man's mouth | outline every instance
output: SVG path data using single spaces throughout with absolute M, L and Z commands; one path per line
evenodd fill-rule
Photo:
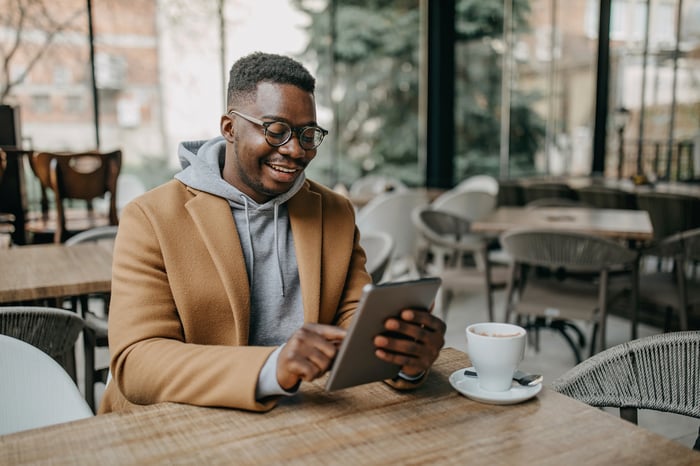
M 282 165 L 270 163 L 267 163 L 268 166 L 277 171 L 287 174 L 292 174 L 302 169 L 299 167 L 290 167 Z

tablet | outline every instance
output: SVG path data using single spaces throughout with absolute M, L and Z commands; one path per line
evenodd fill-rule
M 332 367 L 325 387 L 326 391 L 330 391 L 395 377 L 400 370 L 400 366 L 383 361 L 375 356 L 374 336 L 385 332 L 384 323 L 388 318 L 398 316 L 403 309 L 411 308 L 429 310 L 432 305 L 441 282 L 438 277 L 428 277 L 416 280 L 400 282 L 391 282 L 377 285 L 369 284 L 365 286 L 357 309 L 347 333 L 340 347 Z

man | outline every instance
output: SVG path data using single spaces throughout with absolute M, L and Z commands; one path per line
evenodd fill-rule
M 279 397 L 294 394 L 302 381 L 312 381 L 327 372 L 358 304 L 363 286 L 370 281 L 351 203 L 345 198 L 305 178 L 304 169 L 312 160 L 327 131 L 317 126 L 314 96 L 315 80 L 301 64 L 284 56 L 256 53 L 238 60 L 231 69 L 228 93 L 228 113 L 220 119 L 221 137 L 206 141 L 183 143 L 178 150 L 184 168 L 173 180 L 133 201 L 123 210 L 115 246 L 109 328 L 112 380 L 107 386 L 99 412 L 127 410 L 131 404 L 148 404 L 166 401 L 264 411 L 272 408 Z M 399 318 L 386 320 L 386 331 L 402 334 L 403 339 L 379 335 L 374 340 L 377 357 L 403 367 L 399 378 L 387 382 L 400 389 L 419 386 L 444 344 L 445 323 L 427 312 L 403 310 Z

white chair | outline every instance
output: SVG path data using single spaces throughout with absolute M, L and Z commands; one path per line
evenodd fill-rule
M 499 191 L 499 183 L 497 179 L 489 175 L 485 175 L 474 175 L 460 182 L 455 188 L 456 190 L 467 191 L 471 190 L 478 191 L 484 191 L 497 196 Z
M 442 277 L 442 286 L 436 299 L 435 310 L 446 321 L 450 301 L 453 294 L 471 289 L 485 294 L 488 321 L 494 321 L 493 291 L 504 287 L 507 281 L 508 267 L 493 267 L 488 252 L 488 239 L 479 234 L 472 233 L 470 221 L 450 213 L 425 206 L 414 209 L 412 213 L 412 220 L 426 244 L 426 249 L 418 263 L 419 268 L 428 275 L 436 275 Z
M 371 231 L 361 234 L 360 243 L 365 251 L 367 259 L 366 268 L 372 277 L 373 283 L 380 283 L 385 273 L 390 260 L 394 245 L 393 239 L 388 233 L 376 231 Z
M 366 197 L 370 198 L 386 192 L 399 191 L 407 191 L 408 189 L 405 184 L 398 179 L 389 176 L 381 175 L 367 175 L 354 181 L 351 185 L 349 191 L 350 198 L 357 197 Z
M 47 354 L 27 343 L 6 335 L 0 335 L 0 372 L 2 379 L 0 386 L 0 435 L 92 417 L 92 411 L 75 384 L 66 371 Z
M 432 201 L 430 205 L 432 209 L 448 212 L 470 221 L 480 220 L 490 213 L 495 209 L 497 201 L 496 195 L 483 191 L 464 191 L 453 189 L 442 194 Z
M 71 297 L 71 305 L 73 310 L 77 312 L 77 303 L 80 302 L 80 310 L 85 323 L 83 334 L 84 351 L 85 395 L 87 402 L 95 410 L 96 404 L 94 393 L 95 383 L 100 382 L 105 383 L 109 367 L 96 367 L 95 348 L 100 347 L 104 348 L 108 347 L 108 313 L 109 293 L 95 296 L 103 301 L 103 308 L 101 313 L 96 313 L 89 309 L 90 296 L 86 295 Z M 118 226 L 103 226 L 81 232 L 66 240 L 65 244 L 69 247 L 78 244 L 87 242 L 114 241 L 118 231 Z
M 413 190 L 384 193 L 374 198 L 359 211 L 356 222 L 359 229 L 362 234 L 369 232 L 383 232 L 389 234 L 394 239 L 394 247 L 390 264 L 387 273 L 387 279 L 394 279 L 400 276 L 407 276 L 411 278 L 418 278 L 416 262 L 418 235 L 411 219 L 411 213 L 416 207 L 427 205 L 428 201 L 425 192 Z
M 125 205 L 133 199 L 146 192 L 146 188 L 142 181 L 135 175 L 126 173 L 122 173 L 117 180 L 117 196 L 116 201 L 117 211 L 121 212 Z

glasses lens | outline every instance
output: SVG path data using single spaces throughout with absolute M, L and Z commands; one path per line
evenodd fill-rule
M 309 150 L 318 147 L 321 143 L 323 141 L 324 135 L 323 131 L 319 128 L 313 127 L 304 128 L 299 137 L 302 148 Z
M 280 146 L 286 143 L 290 138 L 291 134 L 291 130 L 290 126 L 283 122 L 272 122 L 271 124 L 267 125 L 265 135 L 267 140 L 271 145 L 276 146 Z

